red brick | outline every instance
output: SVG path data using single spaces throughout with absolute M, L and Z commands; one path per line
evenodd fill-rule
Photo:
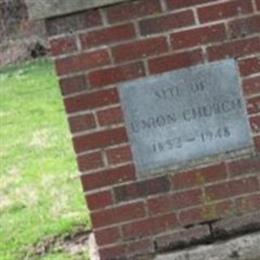
M 230 176 L 233 177 L 244 175 L 249 173 L 260 172 L 260 158 L 258 157 L 253 157 L 255 158 L 242 159 L 230 162 L 227 164 Z
M 186 10 L 188 11 L 182 11 L 177 13 L 156 17 L 145 19 L 139 22 L 140 30 L 141 34 L 144 35 L 148 35 L 156 33 L 162 33 L 162 32 L 174 29 L 192 25 L 195 23 L 194 15 L 192 11 L 190 10 Z
M 258 181 L 256 177 L 252 177 L 248 178 L 239 180 L 235 180 L 210 186 L 205 188 L 206 195 L 209 201 L 210 200 L 217 200 L 229 197 L 236 196 L 241 194 L 250 193 L 255 191 L 258 190 Z
M 91 170 L 100 168 L 104 166 L 104 164 L 101 153 L 99 152 L 93 152 L 95 153 L 85 154 L 87 155 L 82 155 L 77 158 L 79 170 L 82 172 Z
M 104 208 L 113 204 L 113 200 L 111 192 L 111 191 L 106 190 L 108 191 L 102 191 L 92 194 L 87 195 L 86 199 L 88 207 L 91 210 L 95 210 Z
M 200 22 L 206 22 L 218 20 L 222 20 L 222 19 L 240 15 L 243 14 L 251 13 L 253 11 L 252 2 L 251 0 L 235 0 L 233 1 L 229 1 L 222 3 L 217 4 L 199 8 L 198 11 L 199 18 Z
M 82 75 L 78 76 L 73 76 L 75 77 L 61 79 L 60 82 L 61 91 L 64 96 L 72 94 L 74 94 L 87 90 L 87 84 L 84 76 Z
M 133 220 L 145 217 L 146 213 L 145 212 L 144 204 L 139 202 L 139 203 L 128 204 L 114 208 L 104 210 L 90 214 L 92 215 L 92 223 L 94 228 L 104 227 L 105 226 L 109 226 L 113 224 L 117 224 L 131 220 Z
M 113 88 L 115 89 L 110 89 L 92 93 L 84 94 L 78 96 L 67 98 L 64 101 L 67 113 L 72 113 L 101 107 L 118 103 L 119 102 L 119 98 L 117 89 Z
M 251 17 L 237 20 L 230 22 L 228 25 L 230 36 L 234 38 L 239 37 L 243 37 L 251 34 L 258 33 L 260 32 L 260 15 L 258 15 Z
M 259 133 L 260 131 L 260 115 L 256 116 L 254 116 L 250 118 L 250 122 L 251 128 L 254 133 Z
M 100 259 L 109 260 L 116 260 L 125 259 L 126 256 L 125 251 L 125 246 L 121 245 L 114 245 L 114 246 L 103 248 L 100 249 L 99 252 Z M 116 259 L 115 257 L 116 255 Z
M 149 56 L 157 55 L 168 51 L 168 45 L 165 37 L 159 37 L 155 38 L 151 38 L 131 43 L 124 44 L 117 46 L 112 49 L 112 54 L 116 62 L 120 62 L 132 60 L 137 59 L 141 59 L 146 57 Z
M 200 184 L 201 182 L 196 170 L 192 171 L 178 173 L 171 178 L 173 189 L 176 190 L 183 189 L 196 186 Z
M 171 34 L 171 42 L 174 49 L 178 49 L 191 47 L 199 45 L 206 44 L 223 40 L 227 37 L 226 36 L 224 24 L 218 24 L 220 25 L 215 25 L 207 27 L 198 28 L 184 31 Z
M 102 19 L 100 13 L 98 9 L 93 9 L 84 12 L 78 13 L 47 19 L 46 24 L 46 28 L 49 35 L 54 35 L 58 34 L 69 33 L 88 28 L 88 29 L 102 24 Z
M 180 173 L 173 176 L 172 179 L 172 183 L 174 190 L 177 190 L 192 187 L 201 185 L 207 183 L 211 183 L 225 179 L 226 179 L 227 175 L 226 170 L 224 163 L 219 163 L 221 164 L 218 164 L 203 168 Z
M 106 154 L 108 162 L 110 165 L 114 165 L 126 162 L 132 161 L 133 159 L 132 153 L 131 149 L 129 145 L 121 147 L 119 147 L 110 149 L 106 151 Z
M 227 174 L 226 167 L 224 163 L 220 163 L 220 164 L 213 165 L 208 167 L 202 168 L 198 170 L 198 173 L 200 180 L 201 183 L 211 183 L 219 181 L 227 178 Z
M 170 189 L 170 184 L 169 179 L 165 176 L 161 177 L 160 177 L 153 179 L 143 181 L 125 185 L 114 188 L 114 190 L 115 198 L 117 202 L 130 200 L 142 197 L 146 197 L 153 194 L 164 193 L 169 191 Z
M 202 223 L 206 221 L 211 221 L 234 214 L 234 206 L 232 202 L 230 201 L 224 201 L 219 203 L 213 204 L 209 204 L 202 207 L 199 207 L 181 211 L 179 215 L 179 218 L 181 225 L 185 226 L 196 225 L 194 224 Z
M 126 252 L 129 257 L 135 257 L 138 255 L 145 255 L 149 254 L 154 253 L 154 245 L 152 239 L 146 239 L 142 240 L 138 240 L 133 242 L 128 242 L 126 246 Z M 136 258 L 131 258 L 134 259 Z
M 51 40 L 50 41 L 51 51 L 53 56 L 57 56 L 59 55 L 71 53 L 77 50 L 77 46 L 75 37 L 61 37 L 63 38 L 59 38 Z
M 77 154 L 78 153 L 92 149 L 103 148 L 112 145 L 128 142 L 128 139 L 125 127 L 120 127 L 122 128 L 118 128 L 107 130 L 101 131 L 93 133 L 77 136 L 73 138 L 74 148 Z
M 72 133 L 76 133 L 78 132 L 92 129 L 96 127 L 96 124 L 95 119 L 93 114 L 89 114 L 89 113 L 87 114 L 70 117 L 68 119 L 70 127 Z
M 124 121 L 123 117 L 123 113 L 120 107 L 116 107 L 114 108 L 110 108 L 97 112 L 98 121 L 101 126 L 109 126 L 111 125 L 123 123 Z
M 254 194 L 249 196 L 240 198 L 236 200 L 236 205 L 238 212 L 243 213 L 247 213 L 254 210 L 259 210 L 260 208 L 260 194 Z
M 255 0 L 256 2 L 257 8 L 260 12 L 260 0 Z
M 131 80 L 140 77 L 145 76 L 145 72 L 143 63 L 141 62 L 137 62 L 139 63 L 135 63 L 124 65 L 113 67 L 92 72 L 89 75 L 89 80 L 91 84 L 91 86 L 95 88 L 117 83 L 124 81 Z
M 253 114 L 258 113 L 260 112 L 260 96 L 256 97 L 253 97 L 248 99 L 247 102 L 247 109 L 249 114 Z
M 103 187 L 110 186 L 116 184 L 121 184 L 127 181 L 135 180 L 135 169 L 133 165 L 126 165 L 128 166 L 123 166 L 113 169 L 104 170 L 100 172 L 95 173 L 81 176 L 81 179 L 84 191 L 89 190 L 87 191 Z
M 166 196 L 156 198 L 152 198 L 148 201 L 148 205 L 149 213 L 153 215 L 158 214 L 169 212 L 171 211 L 189 207 L 198 205 L 202 203 L 203 199 L 202 191 L 199 189 L 195 189 L 193 190 L 192 190 L 176 193 Z
M 180 8 L 188 7 L 202 4 L 207 3 L 211 3 L 215 1 L 215 2 L 219 0 L 191 0 L 187 1 L 179 0 L 166 0 L 167 6 L 170 9 L 175 9 L 173 10 Z
M 118 242 L 120 239 L 120 235 L 119 228 L 117 227 L 111 227 L 113 228 L 101 229 L 103 230 L 94 231 L 97 244 L 100 246 L 112 244 Z
M 160 4 L 158 0 L 141 0 L 143 1 L 139 1 L 116 5 L 107 8 L 107 13 L 108 21 L 111 23 L 124 21 L 125 20 L 136 19 L 136 18 L 161 12 L 161 8 Z
M 64 58 L 58 59 L 55 62 L 58 75 L 62 75 L 71 74 L 77 72 L 83 71 L 94 68 L 101 67 L 104 65 L 110 64 L 110 61 L 108 51 L 103 49 L 104 50 L 101 50 L 85 53 Z
M 201 207 L 199 208 L 194 208 L 186 210 L 181 211 L 179 214 L 179 220 L 181 225 L 186 226 L 193 225 L 205 221 L 205 219 L 203 215 L 203 208 Z
M 176 70 L 181 68 L 190 66 L 198 64 L 203 62 L 203 56 L 202 51 L 200 49 L 192 51 L 180 53 L 169 55 L 162 57 L 151 59 L 148 62 L 150 74 L 155 74 L 173 70 Z
M 260 75 L 258 76 L 252 77 L 248 79 L 245 79 L 243 82 L 243 86 L 244 92 L 246 95 L 259 94 L 260 94 Z
M 214 46 L 207 48 L 208 55 L 210 61 L 227 58 L 230 57 L 236 58 L 255 53 L 260 51 L 260 38 L 258 37 L 253 37 L 255 38 L 245 39 L 239 40 L 231 42 L 221 44 L 221 45 Z
M 253 58 L 248 58 L 240 61 L 239 64 L 240 72 L 242 76 L 248 76 L 252 74 L 259 73 L 260 73 L 260 57 L 251 57 Z
M 255 148 L 257 152 L 260 152 L 260 136 L 258 136 L 254 138 Z
M 115 26 L 95 31 L 88 32 L 85 34 L 80 35 L 81 43 L 84 49 L 85 48 L 96 47 L 101 45 L 105 45 L 113 43 L 117 43 L 124 40 L 128 40 L 133 38 L 136 36 L 135 31 L 133 24 L 125 24 L 123 25 Z
M 127 224 L 122 227 L 123 233 L 124 238 L 131 238 L 144 237 L 149 236 L 154 234 L 158 234 L 173 228 L 175 228 L 178 226 L 178 222 L 176 217 L 175 214 L 166 214 L 168 215 L 163 215 L 155 217 L 150 217 L 150 218 Z

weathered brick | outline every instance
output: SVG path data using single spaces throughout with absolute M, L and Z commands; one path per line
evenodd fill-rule
M 62 75 L 71 74 L 73 73 L 95 68 L 110 64 L 110 60 L 108 52 L 106 49 L 104 49 L 100 50 L 76 55 L 58 59 L 55 62 L 57 74 L 61 76 Z
M 260 116 L 258 115 L 259 116 L 254 116 L 250 118 L 250 122 L 251 128 L 254 133 L 259 133 L 260 131 Z M 260 162 L 260 157 L 259 160 Z
M 248 211 L 245 206 L 242 208 L 246 210 L 246 212 L 244 212 L 238 209 L 241 213 L 247 213 L 242 215 L 241 214 L 220 220 L 219 220 L 214 223 L 212 223 L 212 230 L 213 232 L 215 237 L 220 237 L 224 234 L 230 236 L 232 236 L 250 231 L 255 231 L 258 225 L 260 228 L 260 212 L 258 211 L 254 212 L 250 212 L 250 206 Z M 258 205 L 260 205 L 259 202 Z M 247 201 L 247 196 L 246 199 Z
M 133 160 L 133 156 L 132 153 L 131 148 L 128 144 L 127 146 L 125 146 L 114 148 L 108 149 L 106 152 L 107 159 L 109 164 L 112 165 L 120 164 L 121 163 L 128 162 Z
M 131 163 L 130 165 L 122 166 L 117 168 L 104 170 L 100 172 L 95 173 L 81 176 L 81 180 L 83 187 L 84 191 L 87 191 L 99 188 L 104 187 L 110 186 L 116 184 L 121 184 L 127 181 L 135 180 L 135 169 L 134 167 Z
M 244 76 L 248 76 L 252 74 L 259 73 L 260 73 L 260 57 L 253 57 L 245 59 L 239 61 L 239 66 L 241 75 Z
M 117 260 L 124 259 L 126 257 L 125 250 L 125 246 L 121 245 L 112 245 L 114 246 L 104 248 L 100 248 L 99 253 L 100 259 L 109 260 Z
M 251 173 L 260 172 L 260 158 L 258 157 L 254 157 L 252 158 L 245 159 L 241 159 L 234 161 L 230 162 L 227 164 L 230 176 L 233 177 L 244 175 Z
M 75 136 L 73 139 L 74 148 L 77 154 L 78 153 L 83 152 L 89 150 L 100 148 L 103 148 L 108 146 L 127 142 L 128 140 L 126 129 L 123 127 L 119 127 L 121 128 L 117 128 L 105 130 L 93 133 L 91 133 L 79 136 Z
M 50 43 L 51 51 L 53 56 L 56 56 L 64 54 L 72 53 L 76 51 L 77 49 L 76 38 L 72 36 L 68 37 L 63 37 L 51 40 L 50 39 Z
M 260 94 L 260 75 L 253 77 L 243 80 L 243 89 L 245 94 L 248 95 L 256 94 Z
M 109 226 L 113 224 L 118 224 L 126 221 L 133 220 L 145 217 L 146 213 L 145 212 L 144 204 L 140 202 L 136 203 L 134 203 L 116 207 L 108 209 L 105 209 L 101 211 L 92 213 L 91 216 L 92 222 L 94 227 L 97 228 L 107 226 Z
M 128 239 L 133 238 L 143 237 L 150 236 L 154 234 L 158 234 L 166 231 L 170 229 L 178 227 L 178 222 L 175 214 L 168 214 L 166 215 L 162 215 L 155 217 L 150 217 L 150 218 L 134 222 L 129 224 L 123 225 L 122 229 L 124 238 Z
M 186 10 L 188 11 L 183 11 L 176 13 L 162 16 L 145 19 L 139 22 L 140 31 L 142 35 L 148 35 L 156 33 L 160 33 L 177 28 L 179 28 L 192 25 L 195 23 L 194 13 L 190 10 Z
M 79 169 L 82 172 L 91 170 L 100 168 L 104 166 L 104 164 L 101 153 L 99 152 L 95 152 L 89 154 L 78 156 L 77 160 Z
M 166 37 L 158 37 L 154 38 L 151 38 L 137 41 L 130 43 L 120 45 L 113 48 L 112 49 L 112 54 L 116 62 L 120 62 L 132 60 L 137 59 L 141 59 L 149 56 L 156 55 L 163 53 L 168 51 L 168 45 L 166 39 Z
M 117 5 L 110 7 L 107 8 L 107 17 L 109 22 L 111 23 L 120 22 L 125 20 L 136 19 L 136 18 L 161 12 L 161 8 L 160 4 L 158 0 L 141 0 L 143 1 L 138 1 Z
M 240 15 L 243 14 L 251 13 L 253 11 L 252 2 L 251 0 L 236 0 L 232 1 L 228 1 L 223 3 L 217 3 L 217 4 L 199 8 L 198 11 L 199 20 L 203 23 L 218 20 L 222 20 L 222 19 Z
M 168 178 L 164 176 L 165 177 L 161 177 L 153 179 L 143 181 L 114 188 L 115 197 L 116 201 L 120 202 L 121 201 L 125 201 L 142 197 L 146 197 L 153 194 L 164 193 L 169 191 L 170 189 L 170 183 Z
M 61 91 L 64 96 L 72 94 L 74 94 L 87 90 L 87 84 L 84 76 L 82 75 L 78 76 L 74 76 L 69 78 L 65 78 L 60 80 L 60 85 Z
M 67 98 L 64 101 L 67 113 L 73 113 L 86 110 L 91 109 L 102 107 L 108 105 L 116 104 L 119 102 L 119 98 L 117 89 L 113 88 L 113 89 L 104 90 L 96 92 L 86 94 L 82 94 L 78 96 Z
M 198 64 L 203 62 L 203 56 L 202 52 L 199 48 L 198 50 L 190 51 L 181 53 L 173 54 L 161 57 L 151 59 L 148 61 L 149 69 L 149 70 L 151 74 L 155 74 L 164 72 L 172 70 L 176 70 L 185 67 L 187 67 Z
M 247 109 L 249 114 L 254 114 L 260 112 L 260 96 L 255 97 L 249 98 L 247 100 Z
M 145 239 L 140 239 L 136 241 L 132 242 L 128 242 L 126 245 L 126 250 L 127 256 L 132 257 L 132 259 L 136 259 L 134 258 L 138 256 L 136 255 L 147 255 L 155 252 L 153 241 L 152 239 L 147 238 Z
M 260 15 L 256 15 L 256 16 L 251 17 L 237 20 L 233 21 L 228 24 L 229 33 L 231 37 L 235 38 L 240 37 L 245 37 L 245 36 L 260 32 Z
M 102 126 L 111 126 L 109 125 L 119 124 L 124 122 L 123 115 L 123 113 L 121 107 L 113 107 L 115 108 L 110 108 L 97 112 L 97 116 L 99 124 Z
M 182 210 L 179 215 L 179 219 L 182 226 L 188 226 L 193 225 L 207 221 L 213 221 L 223 217 L 226 217 L 234 214 L 234 206 L 232 202 L 227 200 L 219 203 L 213 204 L 209 204 L 205 205 L 202 207 L 198 207 L 185 210 Z
M 189 207 L 198 205 L 202 203 L 203 199 L 202 190 L 200 189 L 195 189 L 187 191 L 186 191 L 170 194 L 172 195 L 163 196 L 155 198 L 152 198 L 148 200 L 148 205 L 149 213 L 153 215 L 158 214 L 169 212 L 171 211 Z
M 245 179 L 235 180 L 231 181 L 217 184 L 205 188 L 206 195 L 208 200 L 217 200 L 235 196 L 242 194 L 249 193 L 251 193 L 258 190 L 259 188 L 258 181 L 256 177 L 250 177 Z
M 206 220 L 206 219 L 203 214 L 203 208 L 201 207 L 197 208 L 194 208 L 186 210 L 184 210 L 179 213 L 179 220 L 181 225 L 183 226 L 187 226 L 196 224 L 201 223 Z
M 177 230 L 171 234 L 168 234 L 160 236 L 155 239 L 157 247 L 157 250 L 162 251 L 166 251 L 170 249 L 172 250 L 175 249 L 179 249 L 180 245 L 184 245 L 187 246 L 191 243 L 195 242 L 196 241 L 203 241 L 207 240 L 210 236 L 209 226 L 205 225 L 196 225 L 198 226 L 191 227 L 187 229 L 183 229 Z
M 230 57 L 236 58 L 255 53 L 260 51 L 260 38 L 258 37 L 254 37 L 254 38 L 238 40 L 236 41 L 224 43 L 221 44 L 216 46 L 208 47 L 207 50 L 209 58 L 210 61 L 227 58 Z
M 83 12 L 60 17 L 47 19 L 46 24 L 46 28 L 49 36 L 66 33 L 73 33 L 78 30 L 86 29 L 94 27 L 102 24 L 102 21 L 101 16 L 99 10 L 95 9 L 90 10 L 86 11 Z
M 110 27 L 107 27 L 107 28 L 89 32 L 80 35 L 81 45 L 82 43 L 83 48 L 86 48 L 97 47 L 101 45 L 105 45 L 113 43 L 117 43 L 124 40 L 128 40 L 134 38 L 136 35 L 135 30 L 133 24 L 126 24 L 122 25 Z
M 250 196 L 243 197 L 236 199 L 236 206 L 239 213 L 247 213 L 251 211 L 258 210 L 260 209 L 260 194 L 258 193 L 259 194 L 248 195 Z
M 97 244 L 100 246 L 106 245 L 113 244 L 119 241 L 120 241 L 121 236 L 120 235 L 119 228 L 117 227 L 110 227 L 112 228 L 108 228 L 100 230 L 94 231 L 95 236 Z
M 70 127 L 72 133 L 76 133 L 82 131 L 89 130 L 95 128 L 96 128 L 96 124 L 95 119 L 93 114 L 89 113 L 87 114 L 79 115 L 71 117 L 68 118 L 69 123 Z
M 224 24 L 218 24 L 220 25 L 215 25 L 211 26 L 198 28 L 179 32 L 171 34 L 171 43 L 174 49 L 188 48 L 191 47 L 199 45 L 206 44 L 223 40 L 226 38 L 226 34 Z
M 89 80 L 92 87 L 95 88 L 101 87 L 107 85 L 118 83 L 124 81 L 130 80 L 144 76 L 145 76 L 145 72 L 143 63 L 141 62 L 137 62 L 139 63 L 134 63 L 125 65 L 117 66 L 105 69 L 98 70 L 93 72 L 89 73 Z
M 254 0 L 256 1 L 257 9 L 258 10 L 260 11 L 260 0 Z
M 102 209 L 113 204 L 113 200 L 112 195 L 110 190 L 105 190 L 107 191 L 100 191 L 96 193 L 92 194 L 88 194 L 86 197 L 87 204 L 89 209 L 92 210 Z
M 179 190 L 204 184 L 216 182 L 227 178 L 227 174 L 226 170 L 225 165 L 224 163 L 220 163 L 218 164 L 199 169 L 195 169 L 190 171 L 179 173 L 173 176 L 171 180 L 174 190 Z

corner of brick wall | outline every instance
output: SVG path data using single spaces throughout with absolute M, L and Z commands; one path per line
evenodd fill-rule
M 123 259 L 127 257 L 137 259 L 138 255 L 152 255 L 157 252 L 177 248 L 182 245 L 209 239 L 219 230 L 227 230 L 227 221 L 238 220 L 250 214 L 248 224 L 257 222 L 256 212 L 260 209 L 260 52 L 260 0 L 200 0 L 194 1 L 172 0 L 139 0 L 47 20 L 46 25 L 68 117 L 82 182 L 93 225 L 101 259 Z M 138 181 L 123 117 L 117 87 L 118 83 L 168 71 L 224 59 L 229 57 L 236 59 L 240 72 L 254 143 L 254 151 L 232 159 L 220 160 L 210 165 L 200 165 L 193 169 L 177 172 L 168 172 L 147 180 Z M 237 224 L 235 231 L 245 225 Z

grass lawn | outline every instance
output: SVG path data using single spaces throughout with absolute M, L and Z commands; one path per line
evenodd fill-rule
M 0 70 L 0 260 L 39 259 L 61 259 L 87 259 L 73 257 L 65 252 L 51 252 L 45 256 L 38 257 L 28 255 L 31 247 L 45 238 L 72 232 L 82 225 L 88 227 L 89 221 L 79 180 L 67 124 L 64 110 L 52 63 L 47 60 L 41 60 L 15 67 L 11 67 Z

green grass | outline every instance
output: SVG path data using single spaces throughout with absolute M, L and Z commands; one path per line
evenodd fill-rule
M 77 173 L 75 160 L 64 110 L 52 63 L 47 60 L 41 60 L 36 62 L 24 64 L 17 67 L 11 67 L 0 70 L 0 260 L 11 260 L 24 259 L 27 248 L 36 243 L 46 236 L 57 235 L 72 231 L 79 225 L 88 225 L 89 221 L 81 188 Z M 40 259 L 66 259 L 65 255 L 55 254 Z

